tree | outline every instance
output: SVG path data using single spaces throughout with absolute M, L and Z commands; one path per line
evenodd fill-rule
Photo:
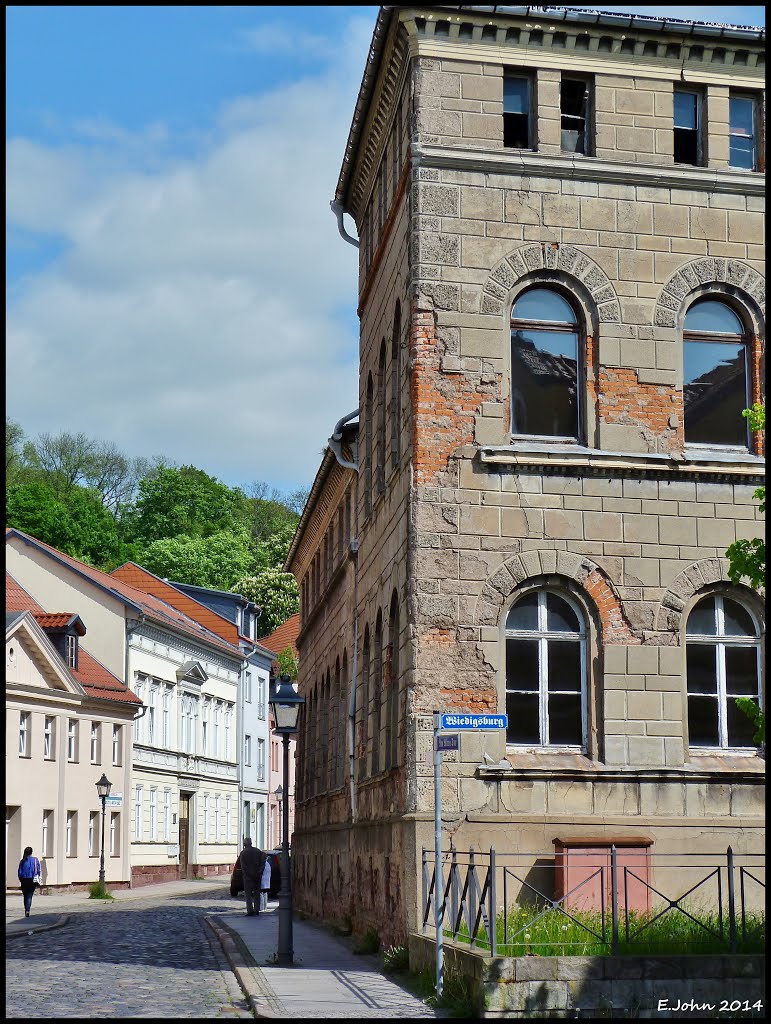
M 247 534 L 223 530 L 206 537 L 181 536 L 156 540 L 145 547 L 140 555 L 143 566 L 159 577 L 194 585 L 225 590 L 238 590 L 235 581 L 254 570 L 254 562 Z
M 98 493 L 79 486 L 72 487 L 65 500 L 59 497 L 47 483 L 38 480 L 13 485 L 6 490 L 6 523 L 66 553 L 104 570 L 112 569 L 122 561 L 134 556 L 134 549 L 120 541 L 115 520 L 102 505 Z
M 233 589 L 262 608 L 262 614 L 256 623 L 261 637 L 265 637 L 299 610 L 299 593 L 295 577 L 277 568 L 267 568 L 253 575 L 240 578 L 233 584 Z
M 23 447 L 25 435 L 20 425 L 6 416 L 6 486 L 16 481 L 23 466 Z
M 254 481 L 247 490 L 252 510 L 252 534 L 256 544 L 260 544 L 284 528 L 291 528 L 293 532 L 299 520 L 299 515 L 296 509 L 297 492 L 286 498 L 275 488 L 269 488 L 263 481 Z
M 153 477 L 146 477 L 139 481 L 138 489 L 139 493 L 133 512 L 127 516 L 127 527 L 135 537 L 148 543 L 159 540 L 183 536 L 190 538 L 211 536 L 224 530 L 239 532 L 250 527 L 250 511 L 247 498 L 239 488 L 231 488 L 203 471 L 189 466 L 161 468 Z
M 278 676 L 287 676 L 294 681 L 298 678 L 299 670 L 299 664 L 298 659 L 291 645 L 287 645 L 282 651 L 278 653 L 275 663 Z

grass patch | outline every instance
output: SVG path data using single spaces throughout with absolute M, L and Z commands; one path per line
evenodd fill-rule
M 570 911 L 570 917 L 558 910 L 549 910 L 540 917 L 534 908 L 522 907 L 507 915 L 505 943 L 503 913 L 497 919 L 497 955 L 514 957 L 531 955 L 548 956 L 611 956 L 611 922 L 609 913 L 603 921 L 600 912 Z M 693 919 L 673 908 L 655 920 L 658 911 L 646 913 L 630 912 L 628 920 L 628 937 L 623 917 L 619 924 L 619 955 L 670 955 L 727 953 L 731 951 L 727 914 L 723 918 L 721 937 L 719 916 L 716 912 L 695 908 L 687 908 Z M 737 953 L 765 953 L 765 920 L 762 914 L 752 914 L 746 918 L 744 934 L 739 926 L 737 937 Z M 482 927 L 474 946 L 489 949 L 489 937 Z M 468 931 L 464 921 L 454 942 L 469 943 Z
M 391 946 L 383 952 L 383 970 L 385 974 L 395 974 L 405 972 L 409 970 L 409 953 L 407 947 L 402 945 L 398 946 Z
M 357 940 L 353 947 L 353 952 L 360 955 L 377 953 L 380 948 L 380 938 L 377 931 L 374 927 L 369 927 L 361 938 Z
M 404 988 L 433 1008 L 438 1009 L 447 1009 L 453 1017 L 469 1020 L 478 1019 L 470 983 L 466 978 L 448 973 L 445 968 L 442 999 L 438 1000 L 436 996 L 436 976 L 434 971 L 426 970 L 400 973 L 399 982 Z
M 113 900 L 114 898 L 108 890 L 104 882 L 98 881 L 89 885 L 89 899 L 100 899 Z

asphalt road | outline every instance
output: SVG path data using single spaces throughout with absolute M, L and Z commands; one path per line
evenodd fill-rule
M 16 937 L 6 943 L 6 1018 L 99 1018 L 144 1017 L 155 1019 L 237 1017 L 253 1018 L 222 950 L 203 920 L 203 915 L 244 909 L 241 901 L 233 900 L 221 886 L 215 890 L 168 898 L 149 897 L 105 906 L 68 908 L 69 922 L 62 928 Z

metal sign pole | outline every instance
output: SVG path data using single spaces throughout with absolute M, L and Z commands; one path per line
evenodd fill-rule
M 438 1000 L 442 998 L 443 990 L 443 897 L 444 889 L 443 884 L 441 854 L 441 772 L 442 754 L 438 744 L 438 734 L 441 727 L 441 716 L 438 712 L 434 714 L 434 778 L 435 800 L 435 873 L 434 896 L 436 948 L 436 996 Z

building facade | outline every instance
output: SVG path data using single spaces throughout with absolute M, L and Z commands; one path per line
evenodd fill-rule
M 6 576 L 6 887 L 17 889 L 17 867 L 24 848 L 31 845 L 42 866 L 42 885 L 48 889 L 85 887 L 99 878 L 103 823 L 105 880 L 111 886 L 128 886 L 131 878 L 129 820 L 122 797 L 130 788 L 133 719 L 142 704 L 118 677 L 97 661 L 81 643 L 88 627 L 76 612 L 46 611 L 10 574 Z M 104 773 L 113 785 L 102 824 L 102 806 L 95 786 Z
M 654 853 L 761 850 L 763 759 L 733 698 L 762 700 L 764 607 L 755 591 L 728 578 L 727 546 L 762 532 L 754 490 L 764 481 L 763 437 L 748 430 L 741 410 L 761 399 L 764 340 L 763 31 L 557 8 L 432 8 L 380 8 L 333 206 L 345 238 L 344 213 L 356 223 L 359 247 L 360 407 L 335 428 L 287 560 L 301 588 L 300 688 L 307 701 L 301 735 L 295 837 L 295 895 L 299 908 L 321 917 L 350 916 L 358 932 L 374 926 L 384 942 L 402 941 L 418 921 L 421 849 L 433 847 L 432 712 L 506 712 L 507 731 L 465 735 L 445 763 L 444 824 L 456 847 L 519 850 L 553 858 L 555 838 L 600 842 L 621 834 L 650 841 Z
M 9 571 L 43 607 L 77 607 L 90 630 L 92 652 L 113 674 L 126 681 L 145 707 L 133 725 L 130 788 L 122 793 L 126 828 L 130 828 L 131 885 L 229 872 L 240 848 L 238 833 L 238 760 L 236 720 L 239 681 L 245 660 L 240 649 L 159 598 L 85 564 L 17 530 L 6 530 L 6 560 Z
M 269 705 L 269 768 L 270 786 L 268 810 L 267 849 L 277 849 L 283 844 L 283 815 L 284 799 L 288 800 L 288 836 L 291 843 L 294 830 L 295 812 L 297 739 L 294 735 L 289 737 L 289 763 L 288 794 L 284 794 L 283 761 L 283 738 L 273 732 L 274 716 Z M 288 649 L 296 659 L 298 655 L 296 643 L 300 625 L 299 613 L 292 616 L 269 635 L 263 638 L 262 642 L 278 656 Z M 281 675 L 275 662 L 272 667 L 275 675 Z
M 237 641 L 245 658 L 239 690 L 237 713 L 238 748 L 240 752 L 239 765 L 239 838 L 249 837 L 262 849 L 271 849 L 269 835 L 269 814 L 271 787 L 276 782 L 271 778 L 268 697 L 270 673 L 274 652 L 261 641 L 255 641 L 259 608 L 239 594 L 174 582 L 175 589 L 216 614 L 208 623 L 209 628 L 228 639 L 231 635 L 222 629 L 221 619 L 235 628 Z M 182 609 L 195 618 L 199 617 L 191 606 Z

